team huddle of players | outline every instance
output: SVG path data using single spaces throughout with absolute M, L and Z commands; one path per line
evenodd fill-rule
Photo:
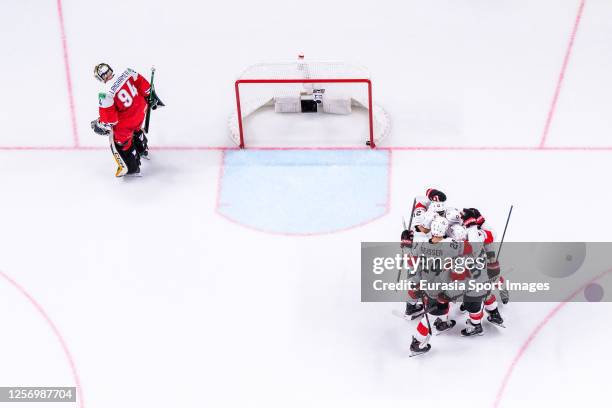
M 457 260 L 468 257 L 483 257 L 487 261 L 468 268 L 438 267 L 425 266 L 421 263 L 413 262 L 409 279 L 417 281 L 448 282 L 469 280 L 482 282 L 503 283 L 496 252 L 498 244 L 491 229 L 477 208 L 465 208 L 461 210 L 446 205 L 446 195 L 437 189 L 427 189 L 425 197 L 418 197 L 415 201 L 411 224 L 402 232 L 401 239 L 402 251 L 407 251 L 411 260 L 434 254 L 438 257 Z M 488 321 L 493 324 L 503 326 L 503 320 L 498 309 L 497 297 L 489 290 L 439 290 L 443 285 L 431 285 L 434 289 L 409 290 L 404 317 L 411 320 L 420 317 L 410 348 L 413 355 L 425 353 L 431 349 L 429 342 L 433 325 L 437 332 L 443 332 L 455 326 L 456 322 L 449 318 L 450 304 L 457 304 L 461 312 L 467 312 L 469 317 L 460 333 L 464 336 L 483 335 L 482 320 L 486 312 Z M 503 304 L 507 303 L 509 299 L 507 291 L 500 289 L 498 293 Z M 459 265 L 465 265 L 464 261 L 455 263 Z M 458 287 L 452 285 L 446 287 Z

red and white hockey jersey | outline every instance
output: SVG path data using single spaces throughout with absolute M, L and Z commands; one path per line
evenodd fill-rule
M 141 127 L 144 120 L 147 104 L 146 99 L 150 92 L 150 84 L 144 77 L 133 70 L 129 68 L 113 78 L 105 84 L 106 88 L 104 91 L 99 93 L 99 110 L 100 122 L 113 125 L 113 130 L 115 141 L 121 144 L 123 144 L 130 140 L 133 132 Z

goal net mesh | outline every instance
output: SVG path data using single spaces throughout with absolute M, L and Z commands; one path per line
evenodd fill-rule
M 245 135 L 243 124 L 246 118 L 260 109 L 274 106 L 275 102 L 282 98 L 298 98 L 302 95 L 310 95 L 317 89 L 324 89 L 324 97 L 328 100 L 341 100 L 350 101 L 350 105 L 355 108 L 368 110 L 371 105 L 372 111 L 368 116 L 372 142 L 377 143 L 387 135 L 390 129 L 389 119 L 385 111 L 379 106 L 372 102 L 370 74 L 364 67 L 335 61 L 313 61 L 300 59 L 291 62 L 263 63 L 252 65 L 243 71 L 236 82 L 236 91 L 237 109 L 231 116 L 229 120 L 230 137 L 234 143 L 242 147 L 249 144 L 248 135 Z

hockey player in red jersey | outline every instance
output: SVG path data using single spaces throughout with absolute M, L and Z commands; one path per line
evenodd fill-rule
M 499 263 L 497 259 L 497 247 L 492 229 L 485 225 L 485 219 L 481 214 L 479 210 L 475 208 L 463 209 L 469 213 L 467 222 L 475 224 L 483 238 L 484 246 L 487 258 L 487 271 L 488 279 L 492 282 L 498 282 L 503 285 L 504 279 L 502 275 Z M 499 311 L 496 297 L 494 293 L 489 293 L 484 302 L 484 307 L 488 314 L 487 320 L 492 323 L 503 327 L 503 319 Z M 509 300 L 509 295 L 507 290 L 502 288 L 499 290 L 502 303 L 506 304 Z
M 120 177 L 127 175 L 138 175 L 140 171 L 140 157 L 148 158 L 148 141 L 142 126 L 149 103 L 152 109 L 163 105 L 154 93 L 151 96 L 151 87 L 149 83 L 142 75 L 131 69 L 126 69 L 120 74 L 116 76 L 110 66 L 104 62 L 94 67 L 94 76 L 105 85 L 104 90 L 99 93 L 99 118 L 91 122 L 91 126 L 95 133 L 102 135 L 112 135 L 111 149 L 118 166 L 115 176 Z
M 401 237 L 402 247 L 406 247 L 413 242 L 427 242 L 431 237 L 429 228 L 434 217 L 444 210 L 444 204 L 446 200 L 446 195 L 438 189 L 430 188 L 426 190 L 425 196 L 416 197 L 413 215 L 413 222 L 409 230 L 402 231 Z M 423 310 L 423 306 L 420 298 L 415 291 L 408 291 L 408 296 L 404 318 L 409 319 Z
M 483 332 L 481 321 L 484 315 L 483 308 L 487 313 L 487 320 L 496 325 L 503 327 L 503 319 L 499 311 L 496 296 L 489 291 L 482 294 L 466 293 L 460 310 L 469 312 L 469 317 L 466 328 L 461 331 L 462 335 L 467 336 L 481 335 Z M 492 231 L 482 228 L 485 220 L 478 209 L 474 208 L 464 208 L 462 212 L 463 225 L 468 229 L 468 236 L 470 240 L 478 241 L 482 243 L 487 258 L 486 269 L 486 281 L 491 282 L 496 282 L 500 277 L 500 268 L 495 249 Z

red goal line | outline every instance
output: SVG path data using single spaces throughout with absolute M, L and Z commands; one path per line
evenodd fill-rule
M 584 152 L 605 152 L 612 151 L 612 146 L 546 146 L 542 147 L 536 146 L 377 146 L 377 150 L 400 151 L 499 151 L 503 152 L 514 151 L 531 151 Z M 87 151 L 108 150 L 108 146 L 0 146 L 0 151 Z M 360 146 L 287 146 L 280 147 L 276 146 L 260 146 L 258 147 L 249 147 L 248 150 L 370 150 L 370 147 Z M 161 151 L 224 151 L 239 150 L 239 147 L 225 146 L 170 145 L 166 146 L 152 146 L 150 150 Z

